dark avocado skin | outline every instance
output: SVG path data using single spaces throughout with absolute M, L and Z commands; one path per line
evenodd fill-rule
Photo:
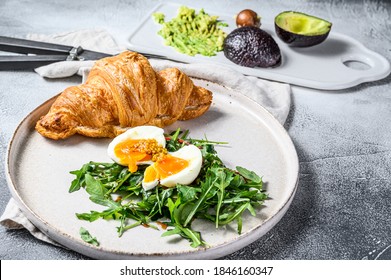
M 279 66 L 281 62 L 281 54 L 279 46 L 271 36 L 265 31 L 257 27 L 246 26 L 238 28 L 233 31 L 225 38 L 224 45 L 224 55 L 230 60 L 236 64 L 248 67 L 261 67 L 263 68 Z
M 281 28 L 276 24 L 275 25 L 275 30 L 277 35 L 281 40 L 287 44 L 292 47 L 308 47 L 320 44 L 321 43 L 328 37 L 329 32 L 319 35 L 313 35 L 309 36 L 298 34 L 293 33 L 288 31 Z

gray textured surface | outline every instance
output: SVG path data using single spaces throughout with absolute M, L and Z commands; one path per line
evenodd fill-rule
M 347 90 L 327 92 L 298 88 L 293 88 L 293 103 L 286 127 L 296 146 L 300 161 L 300 181 L 298 191 L 291 207 L 279 224 L 263 237 L 247 247 L 226 257 L 226 259 L 391 259 L 391 121 L 391 77 L 379 81 L 365 84 Z M 103 28 L 109 31 L 119 42 L 123 42 L 132 29 L 158 1 L 113 1 L 95 0 L 93 4 L 75 0 L 59 1 L 23 1 L 1 0 L 0 5 L 0 35 L 24 37 L 29 33 L 43 33 L 48 34 L 87 28 Z M 334 23 L 333 30 L 354 37 L 369 48 L 391 60 L 391 2 L 362 0 L 352 1 L 271 0 L 261 1 L 208 0 L 196 2 L 198 6 L 233 14 L 244 8 L 250 8 L 259 11 L 265 21 L 271 21 L 276 14 L 284 10 L 296 10 L 314 14 L 328 19 Z M 0 213 L 4 210 L 10 196 L 4 174 L 4 157 L 7 144 L 16 126 L 24 116 L 48 98 L 61 91 L 64 87 L 80 83 L 80 78 L 74 77 L 68 79 L 48 80 L 42 78 L 33 72 L 0 72 L 0 149 L 1 153 L 0 170 Z M 33 238 L 25 230 L 6 230 L 0 226 L 0 259 L 85 259 L 82 255 L 43 243 Z M 177 1 L 190 5 L 194 1 Z

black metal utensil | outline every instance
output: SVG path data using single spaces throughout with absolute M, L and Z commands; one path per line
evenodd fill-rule
M 80 46 L 76 47 L 50 43 L 16 38 L 0 36 L 0 51 L 16 53 L 21 55 L 0 55 L 0 70 L 29 70 L 52 63 L 62 61 L 72 61 L 97 60 L 105 57 L 112 56 L 112 54 L 102 53 L 84 49 Z M 141 54 L 148 58 L 167 59 L 163 56 L 150 54 L 140 53 Z

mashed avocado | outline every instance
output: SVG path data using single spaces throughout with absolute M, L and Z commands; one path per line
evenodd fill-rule
M 165 15 L 159 12 L 154 13 L 153 16 L 156 22 L 162 25 L 162 29 L 157 33 L 164 38 L 164 42 L 166 45 L 174 47 L 179 52 L 192 56 L 199 54 L 206 56 L 214 56 L 218 52 L 223 50 L 223 44 L 224 40 L 227 35 L 220 27 L 224 27 L 229 26 L 225 23 L 218 21 L 218 16 L 211 16 L 201 9 L 197 15 L 194 9 L 183 6 L 179 8 L 177 16 L 169 21 L 165 22 Z

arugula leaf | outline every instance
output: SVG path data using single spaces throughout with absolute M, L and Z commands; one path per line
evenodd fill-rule
M 102 183 L 101 183 L 97 180 L 94 179 L 90 174 L 86 174 L 85 177 L 86 188 L 86 192 L 92 196 L 92 197 L 103 198 L 105 197 L 106 191 Z
M 233 172 L 228 171 L 230 170 L 226 170 L 219 168 L 221 169 L 217 169 L 216 174 L 219 180 L 217 184 L 219 191 L 217 194 L 218 200 L 216 207 L 216 220 L 215 224 L 217 229 L 219 225 L 219 216 L 222 204 L 225 197 L 225 191 L 226 187 L 228 187 L 230 183 L 233 178 Z
M 81 214 L 76 213 L 77 218 L 81 220 L 85 220 L 91 222 L 92 222 L 100 218 L 101 218 L 101 213 L 96 211 L 90 211 L 90 213 L 79 213 Z
M 197 198 L 197 193 L 201 192 L 200 188 L 195 187 L 191 186 L 182 185 L 178 184 L 176 187 L 177 190 L 182 202 L 184 203 L 188 201 L 196 200 Z
M 172 223 L 173 221 L 174 223 L 173 218 L 173 213 L 175 209 L 177 206 L 171 198 L 169 198 L 168 197 L 166 206 L 168 207 Z M 179 198 L 175 201 L 179 204 L 181 200 L 179 199 L 181 198 Z
M 125 223 L 126 217 L 125 215 L 123 219 L 121 219 L 121 223 L 119 227 L 117 227 L 118 235 L 120 237 L 122 236 L 125 231 L 133 228 L 138 226 L 142 224 L 142 221 L 137 221 L 131 224 L 126 226 Z
M 189 228 L 183 227 L 177 224 L 176 224 L 174 228 L 167 231 L 161 235 L 162 237 L 169 236 L 177 234 L 190 241 L 191 241 L 191 247 L 195 248 L 202 245 L 206 245 L 206 243 L 202 240 L 201 235 L 200 233 Z
M 76 175 L 76 177 L 71 183 L 70 190 L 69 188 L 69 193 L 71 193 L 79 190 L 82 185 L 84 177 L 84 175 L 86 172 L 88 168 L 89 164 L 84 164 L 81 169 L 73 171 L 70 172 L 70 174 Z
M 187 226 L 193 218 L 197 212 L 201 207 L 202 203 L 203 204 L 207 197 L 209 193 L 215 186 L 215 181 L 218 179 L 214 179 L 210 178 L 211 179 L 206 182 L 207 183 L 201 184 L 201 188 L 203 191 L 202 195 L 200 197 L 196 203 L 192 208 L 183 224 L 185 226 Z
M 179 204 L 179 207 L 176 207 L 173 212 L 173 217 L 176 224 L 186 226 L 188 222 L 187 221 L 188 218 L 193 211 L 196 203 L 189 201 L 188 202 Z
M 79 233 L 81 237 L 82 240 L 90 244 L 97 246 L 101 245 L 100 244 L 96 238 L 97 237 L 92 237 L 88 230 L 82 227 L 80 227 Z
M 249 180 L 254 182 L 254 183 L 258 184 L 262 182 L 262 178 L 258 176 L 255 172 L 249 170 L 243 167 L 237 166 L 236 169 L 243 177 Z

